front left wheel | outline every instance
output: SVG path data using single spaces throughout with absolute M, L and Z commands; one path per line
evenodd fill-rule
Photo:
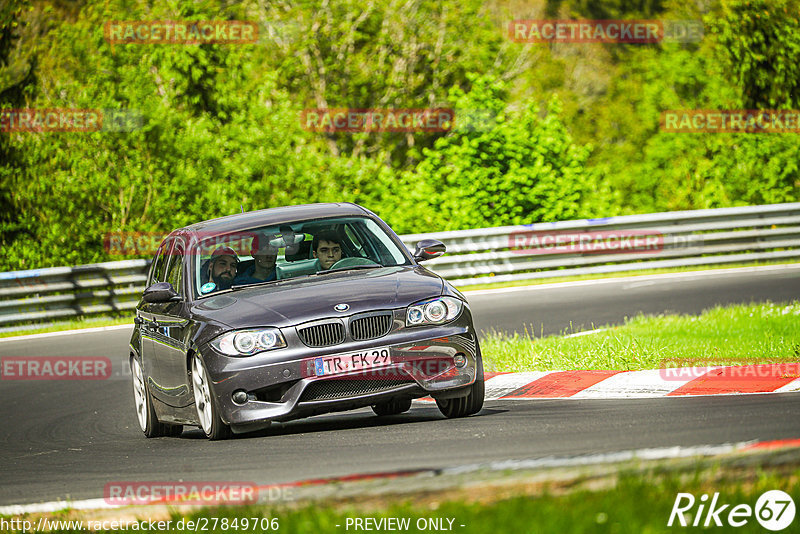
M 204 365 L 198 353 L 193 356 L 191 367 L 195 404 L 201 428 L 209 440 L 218 440 L 228 438 L 231 434 L 231 428 L 222 421 L 212 395 L 210 381 Z
M 153 402 L 145 381 L 141 365 L 136 357 L 132 357 L 130 361 L 135 407 L 140 428 L 147 438 L 169 436 L 175 437 L 180 435 L 182 431 L 182 425 L 170 425 L 160 422 L 157 417 L 153 406 Z
M 483 407 L 485 392 L 484 371 L 483 373 L 482 357 L 478 351 L 476 379 L 465 396 L 447 399 L 436 399 L 436 403 L 441 413 L 448 418 L 457 418 L 464 417 L 478 413 Z

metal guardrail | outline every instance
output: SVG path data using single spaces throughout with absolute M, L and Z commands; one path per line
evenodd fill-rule
M 800 258 L 800 202 L 758 206 L 671 212 L 468 230 L 401 236 L 409 248 L 418 240 L 433 237 L 445 242 L 448 254 L 428 262 L 426 266 L 460 287 L 488 283 L 601 273 L 628 272 L 638 270 Z M 654 244 L 616 253 L 626 238 L 652 239 Z M 559 236 L 563 238 L 565 246 L 558 247 Z
M 412 251 L 417 241 L 430 238 L 439 239 L 447 245 L 448 254 L 425 263 L 427 267 L 461 287 L 479 284 L 600 273 L 630 272 L 636 270 L 776 260 L 800 259 L 800 202 L 757 206 L 661 213 L 410 235 L 400 237 Z M 130 260 L 87 265 L 0 273 L 0 331 L 14 324 L 63 319 L 135 309 L 144 285 L 150 260 Z
M 0 273 L 0 327 L 21 323 L 66 319 L 82 316 L 104 314 L 136 308 L 146 281 L 150 260 L 139 259 L 69 267 L 61 267 Z

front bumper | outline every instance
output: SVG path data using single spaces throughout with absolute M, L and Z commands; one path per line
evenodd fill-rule
M 207 346 L 201 353 L 211 379 L 213 391 L 222 420 L 236 432 L 252 431 L 266 426 L 272 421 L 284 421 L 334 411 L 340 411 L 372 405 L 398 397 L 449 396 L 474 383 L 478 367 L 477 341 L 469 312 L 467 308 L 455 321 L 446 325 L 405 328 L 398 319 L 402 315 L 396 314 L 396 328 L 383 337 L 361 342 L 347 342 L 334 346 L 316 349 L 307 347 L 287 329 L 283 331 L 289 347 L 244 358 L 235 358 L 222 355 Z M 383 367 L 326 376 L 315 376 L 314 358 L 348 353 L 374 348 L 386 348 L 390 352 L 391 364 Z M 248 394 L 248 401 L 240 404 L 233 401 L 233 393 L 241 390 Z M 466 358 L 466 364 L 456 368 L 453 357 L 462 353 Z

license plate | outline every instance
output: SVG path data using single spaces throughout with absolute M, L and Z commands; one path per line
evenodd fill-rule
M 390 350 L 387 348 L 377 348 L 351 353 L 315 358 L 315 376 L 331 375 L 360 370 L 387 366 L 391 364 Z

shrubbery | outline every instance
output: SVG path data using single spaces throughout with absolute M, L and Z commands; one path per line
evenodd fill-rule
M 355 201 L 372 209 L 403 233 L 482 227 L 643 212 L 798 200 L 800 147 L 795 134 L 677 134 L 658 131 L 659 114 L 666 109 L 799 108 L 796 62 L 800 48 L 797 0 L 714 2 L 705 13 L 681 3 L 651 4 L 643 11 L 631 11 L 618 1 L 547 3 L 546 16 L 704 18 L 707 37 L 698 44 L 549 46 L 512 43 L 505 34 L 509 20 L 527 16 L 480 0 L 303 2 L 233 3 L 205 0 L 169 7 L 140 0 L 85 1 L 61 5 L 42 0 L 26 0 L 0 9 L 0 108 L 76 108 L 136 110 L 143 126 L 130 132 L 52 133 L 0 133 L 0 271 L 113 260 L 101 247 L 106 232 L 164 232 L 196 221 L 248 210 L 308 202 Z M 111 45 L 103 39 L 103 26 L 108 20 L 227 19 L 257 20 L 271 29 L 257 45 Z M 454 129 L 445 133 L 313 133 L 303 129 L 299 117 L 303 108 L 453 108 L 457 111 Z

